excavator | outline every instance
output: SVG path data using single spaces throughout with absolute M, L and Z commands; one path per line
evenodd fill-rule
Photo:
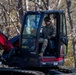
M 0 44 L 3 49 L 4 49 L 4 53 L 3 51 L 1 58 L 2 62 L 2 64 L 7 65 L 10 67 L 13 67 L 19 69 L 17 68 L 22 69 L 32 69 L 33 67 L 33 70 L 40 69 L 42 69 L 39 71 L 44 72 L 45 75 L 48 75 L 48 74 L 45 73 L 47 72 L 42 70 L 45 68 L 48 68 L 45 70 L 48 70 L 49 75 L 61 75 L 62 73 L 59 71 L 54 70 L 55 68 L 58 69 L 60 69 L 57 67 L 64 65 L 64 60 L 67 54 L 68 50 L 68 45 L 67 28 L 65 14 L 63 10 L 48 10 L 46 11 L 29 11 L 25 12 L 21 29 L 21 34 L 14 37 L 9 40 L 8 41 L 7 37 L 0 32 Z M 51 19 L 51 21 L 55 28 L 56 32 L 55 36 L 54 36 L 49 39 L 48 40 L 48 44 L 46 49 L 43 55 L 44 56 L 40 56 L 39 54 L 41 50 L 42 46 L 42 43 L 44 43 L 40 40 L 44 39 L 44 38 L 42 34 L 43 27 L 45 26 L 44 20 L 45 16 L 47 16 L 48 15 Z M 71 72 L 72 73 L 71 69 L 70 71 L 68 69 L 68 73 Z M 32 73 L 28 74 L 29 72 L 28 71 L 27 75 L 32 75 L 30 74 Z M 53 70 L 52 70 L 49 69 L 53 68 Z M 15 71 L 16 70 L 12 71 L 15 72 Z M 14 75 L 13 72 L 12 74 Z M 1 69 L 0 71 L 2 71 Z M 41 75 L 40 73 L 39 75 Z M 4 69 L 3 70 L 4 72 Z M 2 73 L 3 75 L 3 72 Z

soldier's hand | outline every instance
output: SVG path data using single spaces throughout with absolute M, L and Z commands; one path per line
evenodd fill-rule
M 48 40 L 49 39 L 52 37 L 48 36 Z

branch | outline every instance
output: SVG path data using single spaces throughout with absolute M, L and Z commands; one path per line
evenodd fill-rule
M 56 1 L 53 7 L 51 8 L 53 9 L 57 9 L 58 4 L 59 0 L 56 0 Z
M 33 2 L 36 4 L 37 4 L 37 5 L 40 9 L 44 10 L 44 7 L 36 2 L 35 0 L 30 0 Z
M 6 13 L 9 17 L 15 28 L 19 35 L 20 33 L 20 32 L 16 26 L 13 19 L 12 18 L 9 13 L 8 11 L 7 13 L 7 11 L 3 4 L 0 2 L 0 4 L 3 8 Z

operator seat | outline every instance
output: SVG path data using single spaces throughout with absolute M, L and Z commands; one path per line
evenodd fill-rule
M 44 53 L 44 56 L 55 56 L 56 54 L 56 41 L 54 36 L 53 38 L 49 39 L 48 40 L 48 44 Z

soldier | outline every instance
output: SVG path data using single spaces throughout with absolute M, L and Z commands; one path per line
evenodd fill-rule
M 52 24 L 51 20 L 49 16 L 46 16 L 44 19 L 45 25 L 47 26 L 44 26 L 42 31 L 43 37 L 44 37 L 42 46 L 41 51 L 39 55 L 42 57 L 44 52 L 46 48 L 48 43 L 48 39 L 49 39 L 54 36 L 55 36 L 56 32 L 54 26 Z

